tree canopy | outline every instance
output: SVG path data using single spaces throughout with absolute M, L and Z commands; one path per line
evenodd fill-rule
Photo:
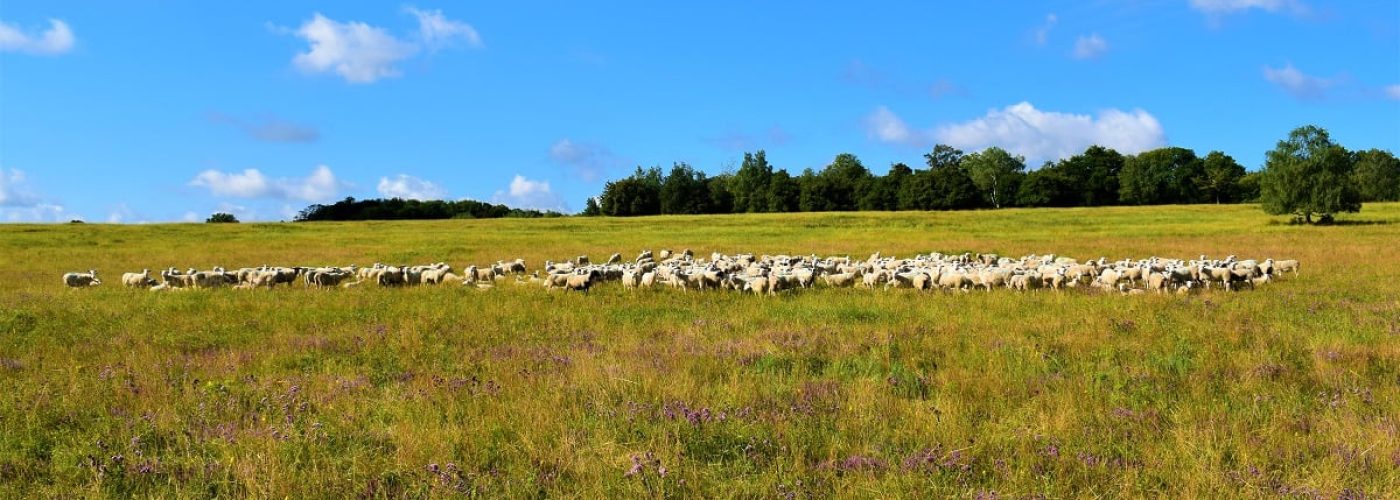
M 626 215 L 876 210 L 947 210 L 1016 207 L 1047 207 L 1254 202 L 1267 193 L 1275 196 L 1273 208 L 1308 219 L 1313 214 L 1327 215 L 1356 206 L 1359 200 L 1400 200 L 1400 160 L 1386 150 L 1348 151 L 1332 143 L 1321 128 L 1303 127 L 1271 153 L 1265 171 L 1249 172 L 1232 157 L 1216 150 L 1202 157 L 1187 147 L 1162 147 L 1127 156 L 1105 146 L 1090 146 L 1081 153 L 1028 170 L 1025 159 L 995 146 L 969 153 L 939 143 L 923 155 L 923 168 L 895 162 L 883 176 L 873 173 L 855 154 L 840 153 L 824 166 L 805 168 L 795 174 L 773 166 L 764 150 L 744 154 L 739 170 L 710 176 L 686 163 L 677 163 L 664 173 L 660 167 L 638 168 L 632 176 L 608 182 L 592 208 L 585 208 L 585 214 Z M 1289 194 L 1286 210 L 1277 195 Z
M 1323 222 L 1330 221 L 1337 212 L 1359 212 L 1362 199 L 1351 176 L 1355 158 L 1346 149 L 1332 141 L 1326 130 L 1312 125 L 1296 128 L 1272 150 L 1267 153 L 1261 180 L 1261 202 L 1264 210 L 1271 214 L 1292 214 L 1304 221 L 1311 223 L 1314 215 L 1320 215 Z

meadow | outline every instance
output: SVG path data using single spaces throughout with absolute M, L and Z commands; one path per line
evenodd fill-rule
M 888 497 L 1393 496 L 1400 481 L 1400 204 L 1371 204 L 1334 226 L 1291 226 L 1251 205 L 880 213 L 846 213 L 279 224 L 0 225 L 0 498 L 65 496 L 374 497 L 469 495 L 493 497 Z M 120 273 L 144 268 L 447 262 L 457 267 L 523 257 L 533 271 L 545 260 L 646 249 L 868 256 L 942 252 L 1054 253 L 1083 258 L 1238 256 L 1300 259 L 1302 274 L 1249 292 L 1127 296 L 1086 291 L 964 294 L 821 289 L 761 298 L 728 292 L 629 291 L 610 283 L 583 294 L 504 285 L 487 291 L 461 287 L 239 290 L 156 293 L 120 288 Z M 108 283 L 94 289 L 66 289 L 59 275 L 95 267 Z

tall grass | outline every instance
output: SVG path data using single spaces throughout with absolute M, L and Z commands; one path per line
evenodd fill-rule
M 1400 485 L 1400 204 L 1370 205 L 1357 217 L 1373 224 L 1321 227 L 1278 225 L 1252 207 L 1206 206 L 931 213 L 802 214 L 648 218 L 147 226 L 0 225 L 0 496 L 438 496 L 455 493 L 489 496 L 941 496 L 945 495 L 1148 496 L 1393 495 Z M 823 289 L 773 298 L 602 286 L 587 294 L 551 293 L 532 287 L 236 291 L 224 290 L 161 294 L 116 287 L 120 272 L 147 268 L 446 261 L 460 267 L 523 256 L 534 269 L 544 260 L 664 248 L 698 251 L 902 255 L 931 251 L 1055 252 L 1083 258 L 1224 256 L 1298 258 L 1303 274 L 1251 292 L 1175 296 L 1012 292 L 956 294 Z M 97 267 L 109 283 L 96 289 L 65 290 L 59 274 Z

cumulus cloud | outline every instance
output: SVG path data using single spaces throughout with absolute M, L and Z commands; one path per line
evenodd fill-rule
M 24 171 L 12 169 L 0 169 L 0 207 L 32 207 L 38 204 L 40 200 L 27 184 Z
M 48 29 L 36 34 L 25 33 L 19 26 L 0 21 L 0 52 L 16 52 L 37 55 L 55 55 L 67 53 L 72 49 L 75 43 L 75 38 L 72 31 L 66 22 L 56 19 L 50 19 Z
M 871 114 L 866 117 L 865 124 L 868 136 L 884 143 L 904 144 L 914 146 L 921 146 L 928 142 L 927 134 L 920 133 L 913 130 L 898 116 L 886 107 L 880 105 Z
M 525 208 L 541 210 L 552 210 L 567 213 L 568 207 L 557 194 L 553 192 L 548 181 L 532 180 L 517 173 L 512 180 L 507 190 L 498 191 L 492 196 L 493 203 L 505 204 L 514 208 Z
M 1046 15 L 1044 22 L 1032 32 L 1032 37 L 1037 45 L 1045 45 L 1048 41 L 1048 37 L 1051 31 L 1058 22 L 1057 14 L 1051 13 Z
M 1026 101 L 1000 109 L 992 109 L 983 116 L 966 122 L 943 125 L 929 130 L 915 130 L 887 108 L 877 108 L 867 123 L 873 137 L 883 142 L 926 147 L 934 143 L 943 143 L 968 151 L 979 150 L 996 145 L 1015 154 L 1022 155 L 1033 161 L 1061 159 L 1080 153 L 1089 146 L 1096 144 L 1112 148 L 1126 154 L 1132 154 L 1165 145 L 1165 135 L 1157 118 L 1140 109 L 1125 112 L 1117 109 L 1105 109 L 1094 116 L 1038 110 Z
M 15 222 L 64 222 L 75 219 L 84 220 L 83 216 L 69 212 L 63 205 L 46 199 L 42 196 L 28 183 L 26 173 L 21 170 L 0 168 L 0 221 Z
M 216 123 L 228 124 L 240 130 L 251 138 L 259 141 L 268 142 L 311 143 L 319 140 L 319 131 L 314 127 L 293 123 L 272 115 L 266 115 L 248 119 L 216 112 L 209 114 L 209 120 Z
M 603 173 L 614 168 L 621 163 L 620 159 L 607 148 L 602 145 L 578 142 L 568 138 L 563 138 L 552 144 L 549 150 L 549 158 L 557 164 L 567 167 L 584 180 L 590 182 L 598 180 Z
M 990 110 L 985 116 L 966 122 L 941 126 L 934 130 L 933 135 L 939 141 L 969 151 L 994 146 L 1034 159 L 1060 159 L 1079 153 L 1090 145 L 1102 145 L 1126 154 L 1133 154 L 1165 145 L 1165 135 L 1159 121 L 1145 110 L 1137 109 L 1127 112 L 1115 109 L 1102 110 L 1095 116 L 1038 110 L 1028 102 L 1023 102 L 998 110 Z
M 190 186 L 206 188 L 215 196 L 238 198 L 265 198 L 317 202 L 326 201 L 336 197 L 338 192 L 349 185 L 336 178 L 330 168 L 324 165 L 318 165 L 306 178 L 287 178 L 271 179 L 256 169 L 246 169 L 241 172 L 224 172 L 212 169 L 201 172 L 189 182 Z
M 372 83 L 381 79 L 400 76 L 399 64 L 419 53 L 424 47 L 433 51 L 461 44 L 474 48 L 482 47 L 482 39 L 476 29 L 467 23 L 446 18 L 440 10 L 427 11 L 409 7 L 405 11 L 415 16 L 419 24 L 418 31 L 406 38 L 397 37 L 385 29 L 357 21 L 339 22 L 318 13 L 295 30 L 284 30 L 309 42 L 308 50 L 293 57 L 294 66 L 307 73 L 336 73 L 350 83 L 363 84 Z
M 1266 80 L 1278 86 L 1296 98 L 1306 100 L 1326 98 L 1326 91 L 1335 83 L 1334 79 L 1323 78 L 1306 74 L 1296 68 L 1290 63 L 1281 68 L 1273 68 L 1266 65 L 1263 69 L 1263 75 Z
M 435 50 L 461 43 L 465 43 L 469 48 L 479 48 L 483 46 L 482 40 L 477 30 L 469 24 L 459 21 L 446 18 L 440 10 L 425 11 L 412 7 L 406 7 L 405 10 L 415 16 L 419 23 L 418 38 L 430 49 Z
M 334 72 L 350 83 L 371 83 L 382 78 L 399 76 L 400 72 L 396 65 L 414 54 L 418 50 L 415 45 L 398 39 L 383 29 L 360 22 L 338 22 L 316 12 L 312 18 L 295 31 L 295 35 L 311 44 L 307 52 L 297 54 L 293 60 L 295 66 L 308 73 Z
M 115 224 L 136 222 L 141 223 L 150 222 L 134 210 L 126 203 L 119 203 L 110 211 L 106 222 Z
M 434 183 L 415 177 L 404 174 L 400 174 L 393 178 L 381 177 L 377 187 L 379 194 L 387 198 L 396 198 L 418 200 L 434 200 L 443 199 L 448 195 L 442 187 Z
M 1077 40 L 1072 55 L 1077 59 L 1096 59 L 1101 56 L 1108 50 L 1109 46 L 1106 40 L 1096 33 L 1093 33 L 1087 36 L 1081 35 Z
M 1286 11 L 1296 13 L 1305 13 L 1308 7 L 1300 1 L 1294 0 L 1190 0 L 1189 4 L 1194 9 L 1210 15 L 1217 16 L 1255 9 L 1271 12 Z

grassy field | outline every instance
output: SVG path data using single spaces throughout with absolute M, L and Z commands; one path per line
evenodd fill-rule
M 1400 204 L 1380 204 L 1349 217 L 1353 224 L 1324 227 L 1287 226 L 1249 206 L 1006 210 L 950 213 L 869 213 L 640 218 L 221 225 L 0 225 L 0 497 L 73 496 L 550 496 L 621 497 L 1003 496 L 1394 496 L 1400 480 Z M 1062 254 L 1084 258 L 1225 256 L 1300 258 L 1303 274 L 1251 292 L 1129 297 L 1085 292 L 960 294 L 823 289 L 772 298 L 603 286 L 586 295 L 507 286 L 488 291 L 451 287 L 150 293 L 117 287 L 121 271 L 183 267 L 449 262 L 457 267 L 523 256 L 534 270 L 544 260 L 686 246 L 697 251 L 908 255 L 935 250 Z M 96 289 L 65 290 L 59 274 L 96 267 L 109 283 Z

